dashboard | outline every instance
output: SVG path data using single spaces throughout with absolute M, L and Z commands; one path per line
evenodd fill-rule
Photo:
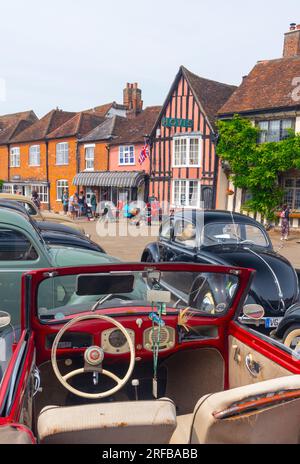
M 178 313 L 170 313 L 163 317 L 164 324 L 158 329 L 157 325 L 153 326 L 149 317 L 150 313 L 141 312 L 141 308 L 134 308 L 131 314 L 120 315 L 121 309 L 108 310 L 105 314 L 115 318 L 124 326 L 130 336 L 135 348 L 136 360 L 150 360 L 153 355 L 153 347 L 159 336 L 159 351 L 162 357 L 167 356 L 179 350 L 194 348 L 201 346 L 214 346 L 218 348 L 222 343 L 222 320 L 202 317 L 192 318 L 189 322 L 190 329 L 188 330 L 178 325 Z M 125 336 L 118 328 L 107 322 L 95 319 L 89 321 L 79 322 L 62 336 L 57 351 L 59 357 L 70 357 L 82 353 L 90 346 L 101 346 L 107 356 L 106 361 L 114 362 L 127 359 L 130 351 Z M 63 327 L 63 323 L 45 324 L 39 324 L 34 327 L 37 346 L 37 359 L 38 363 L 50 360 L 52 344 L 59 330 Z

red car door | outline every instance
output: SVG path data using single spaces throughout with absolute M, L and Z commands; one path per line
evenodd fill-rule
M 35 386 L 33 372 L 35 368 L 35 351 L 34 336 L 30 326 L 30 321 L 28 315 L 28 302 L 22 291 L 23 296 L 21 304 L 20 327 L 11 327 L 13 337 L 4 337 L 2 333 L 0 336 L 3 348 L 6 342 L 6 348 L 10 355 L 0 383 L 0 443 L 1 441 L 1 429 L 7 433 L 7 428 L 17 423 L 19 424 L 17 428 L 20 433 L 25 433 L 29 434 L 29 441 L 34 442 L 34 439 L 27 427 L 31 430 L 32 424 L 32 400 Z
M 300 356 L 275 339 L 260 332 L 253 326 L 246 325 L 237 318 L 229 323 L 228 346 L 228 376 L 229 382 L 228 386 L 230 389 L 267 380 L 296 374 L 300 375 Z

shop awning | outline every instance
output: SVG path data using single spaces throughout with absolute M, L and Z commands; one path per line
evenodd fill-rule
M 83 172 L 79 173 L 74 177 L 73 181 L 73 185 L 77 186 L 92 187 L 106 187 L 129 188 L 136 188 L 145 182 L 146 173 L 143 171 L 125 171 L 121 172 L 117 171 L 105 171 L 99 172 Z

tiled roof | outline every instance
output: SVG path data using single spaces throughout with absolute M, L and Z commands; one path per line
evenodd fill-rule
M 161 110 L 162 106 L 150 106 L 152 107 L 147 107 L 135 117 L 126 119 L 122 118 L 125 120 L 119 122 L 119 126 L 115 130 L 113 139 L 110 144 L 113 145 L 117 144 L 132 143 L 143 143 L 145 136 L 150 135 L 153 127 Z
M 299 84 L 299 81 L 293 83 L 294 78 L 300 76 L 300 56 L 258 62 L 247 77 L 243 81 L 239 88 L 234 93 L 219 111 L 219 115 L 226 115 L 245 112 L 254 112 L 260 110 L 266 110 L 296 107 L 300 105 L 299 99 L 293 99 L 293 92 Z
M 124 123 L 126 119 L 119 116 L 115 116 L 111 118 L 106 118 L 100 125 L 96 127 L 84 137 L 79 141 L 84 142 L 93 142 L 103 140 L 108 140 L 112 138 L 118 129 L 118 127 Z
M 38 119 L 34 112 L 31 110 L 29 111 L 11 114 L 0 116 L 0 144 L 6 144 L 10 143 L 12 138 L 36 122 Z
M 0 131 L 0 145 L 11 143 L 12 138 L 14 137 L 32 125 L 32 122 L 27 120 L 21 120 L 9 126 L 5 129 L 6 130 Z
M 218 111 L 230 97 L 237 88 L 236 86 L 226 84 L 204 78 L 194 74 L 184 67 L 182 65 L 181 69 L 183 74 L 186 78 L 195 97 L 200 105 L 203 109 L 210 123 L 214 126 L 217 117 Z
M 27 120 L 33 122 L 34 122 L 38 119 L 34 112 L 31 110 L 23 112 L 8 114 L 0 116 L 0 131 L 5 129 L 9 126 L 13 124 L 15 124 L 21 120 Z
M 87 110 L 84 112 L 86 112 L 97 115 L 98 116 L 102 116 L 102 117 L 106 116 L 110 109 L 112 108 L 117 109 L 121 109 L 125 110 L 127 109 L 125 105 L 117 104 L 116 102 L 112 102 L 110 103 L 104 104 Z
M 75 136 L 79 138 L 89 132 L 94 128 L 103 122 L 104 122 L 105 118 L 97 115 L 85 112 L 75 113 L 75 116 L 70 119 L 55 130 L 49 133 L 46 138 L 51 139 L 61 138 Z
M 12 140 L 13 143 L 28 142 L 33 141 L 42 140 L 50 133 L 62 125 L 77 114 L 73 112 L 67 112 L 60 110 L 53 110 L 48 113 L 42 118 L 20 133 L 16 136 L 15 134 Z
M 154 106 L 152 107 L 148 107 L 136 116 L 131 118 L 126 118 L 118 116 L 107 119 L 100 125 L 93 130 L 80 140 L 82 142 L 93 142 L 103 140 L 111 140 L 110 143 L 112 145 L 124 143 L 136 143 L 144 141 L 144 136 L 150 134 L 161 108 L 160 106 Z

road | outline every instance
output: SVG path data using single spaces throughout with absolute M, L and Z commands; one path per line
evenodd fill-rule
M 115 224 L 109 224 L 109 229 L 102 227 L 100 230 L 100 237 L 97 233 L 97 222 L 89 221 L 83 219 L 79 223 L 84 226 L 86 233 L 90 234 L 92 239 L 103 247 L 107 253 L 124 261 L 140 261 L 141 255 L 144 248 L 149 243 L 157 240 L 159 228 L 156 224 L 150 228 L 143 226 L 139 229 L 132 225 L 128 225 L 128 235 L 126 230 L 127 224 L 122 224 L 120 228 Z M 296 232 L 292 232 L 288 242 L 281 242 L 279 232 L 271 231 L 270 236 L 275 250 L 284 256 L 296 267 L 300 269 L 300 234 Z

